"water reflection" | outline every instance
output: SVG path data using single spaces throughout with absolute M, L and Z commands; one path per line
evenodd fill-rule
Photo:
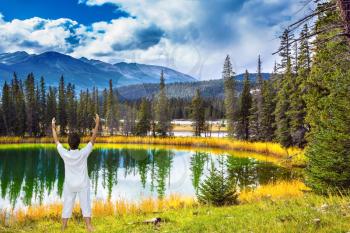
M 128 149 L 124 148 L 112 149 L 95 149 L 88 159 L 88 170 L 94 199 L 117 199 L 138 200 L 143 197 L 163 197 L 172 193 L 178 193 L 184 195 L 195 195 L 201 180 L 208 174 L 208 169 L 212 160 L 216 164 L 219 157 L 210 153 L 202 151 L 186 151 L 171 149 L 161 149 L 149 147 L 148 149 Z M 15 208 L 21 206 L 48 203 L 60 200 L 62 194 L 64 177 L 64 164 L 54 148 L 39 147 L 35 148 L 0 150 L 0 165 L 1 189 L 0 208 L 9 207 Z M 250 158 L 240 158 L 232 156 L 224 156 L 226 172 L 231 179 L 235 179 L 239 187 L 254 187 L 278 179 L 290 179 L 293 174 L 289 170 Z

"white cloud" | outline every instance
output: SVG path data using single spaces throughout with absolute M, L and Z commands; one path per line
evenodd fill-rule
M 89 6 L 98 5 L 102 5 L 108 3 L 114 4 L 120 7 L 127 12 L 134 16 L 143 20 L 148 20 L 152 22 L 157 22 L 162 28 L 169 29 L 176 27 L 181 27 L 188 24 L 193 19 L 193 15 L 200 2 L 195 0 L 188 0 L 166 1 L 151 0 L 143 1 L 117 0 L 88 0 L 84 2 Z
M 72 20 L 63 18 L 55 20 L 48 20 L 36 17 L 28 19 L 24 20 L 15 19 L 9 22 L 0 21 L 0 37 L 2 50 L 6 50 L 7 52 L 11 52 L 21 50 L 25 50 L 33 53 L 48 50 L 46 49 L 56 50 L 60 52 L 66 52 L 71 45 L 64 39 L 69 37 L 71 33 L 68 28 L 77 24 L 78 23 Z
M 115 4 L 133 17 L 116 19 L 106 22 L 96 22 L 90 25 L 84 25 L 70 19 L 63 19 L 49 20 L 36 17 L 24 20 L 14 20 L 6 22 L 0 13 L 0 50 L 8 52 L 23 50 L 33 53 L 37 53 L 50 50 L 66 53 L 76 57 L 83 57 L 98 59 L 109 62 L 125 61 L 164 65 L 192 75 L 200 79 L 221 78 L 222 64 L 226 54 L 230 54 L 237 72 L 243 72 L 246 68 L 255 73 L 257 56 L 261 54 L 263 59 L 265 72 L 270 72 L 275 59 L 271 54 L 278 46 L 279 42 L 277 38 L 281 30 L 281 24 L 286 24 L 300 7 L 298 1 L 280 0 L 254 0 L 240 1 L 236 0 L 206 1 L 187 0 L 169 1 L 148 0 L 142 1 L 116 0 L 79 0 L 79 4 L 96 5 L 101 5 L 106 3 Z
M 278 35 L 282 32 L 282 25 L 286 25 L 298 10 L 302 7 L 300 1 L 278 0 L 255 0 L 239 1 L 235 0 L 211 1 L 192 1 L 188 0 L 170 1 L 158 1 L 154 0 L 144 1 L 112 0 L 85 0 L 86 5 L 102 5 L 106 3 L 114 4 L 133 15 L 136 19 L 150 22 L 155 22 L 166 32 L 167 38 L 162 39 L 162 43 L 148 50 L 136 51 L 132 53 L 121 53 L 121 57 L 132 57 L 139 62 L 155 62 L 179 69 L 201 79 L 220 78 L 222 65 L 226 54 L 230 54 L 238 74 L 248 68 L 252 73 L 256 71 L 257 56 L 261 53 L 264 63 L 264 72 L 270 72 L 277 57 L 271 55 L 279 45 Z
M 83 26 L 76 32 L 82 34 L 85 36 L 80 45 L 75 48 L 75 50 L 70 54 L 77 57 L 82 56 L 103 59 L 109 61 L 113 61 L 120 51 L 126 50 L 128 53 L 133 52 L 129 50 L 138 50 L 139 47 L 144 48 L 151 46 L 152 44 L 150 40 L 160 39 L 160 35 L 156 35 L 149 40 L 145 40 L 138 35 L 140 32 L 149 30 L 152 26 L 152 25 L 144 21 L 137 20 L 133 18 L 123 18 L 114 20 L 110 22 L 98 22 L 91 25 L 90 30 Z

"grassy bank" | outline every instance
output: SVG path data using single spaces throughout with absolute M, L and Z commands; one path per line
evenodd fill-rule
M 287 149 L 282 147 L 280 144 L 271 142 L 256 142 L 242 141 L 225 138 L 219 138 L 187 137 L 167 137 L 163 138 L 159 137 L 138 137 L 132 136 L 128 137 L 122 136 L 115 136 L 111 137 L 97 137 L 97 143 L 118 144 L 142 144 L 163 145 L 182 146 L 194 148 L 213 148 L 225 150 L 245 151 L 258 153 L 276 157 L 280 159 L 287 160 L 294 166 L 305 166 L 305 158 L 301 149 L 292 147 Z M 20 137 L 0 137 L 0 144 L 46 143 L 53 143 L 53 139 L 49 137 L 40 138 Z M 81 141 L 87 142 L 90 137 L 84 137 Z M 67 138 L 61 138 L 61 142 L 66 142 Z
M 199 232 L 292 232 L 348 232 L 350 228 L 350 216 L 349 197 L 324 197 L 309 193 L 304 194 L 299 183 L 296 181 L 291 183 L 279 183 L 276 191 L 276 186 L 271 185 L 264 188 L 264 192 L 256 190 L 251 195 L 259 198 L 245 199 L 239 206 L 219 207 L 200 206 L 189 199 L 182 199 L 175 196 L 161 202 L 149 200 L 138 205 L 127 203 L 94 203 L 93 222 L 97 232 Z M 60 232 L 59 205 L 55 208 L 40 208 L 35 212 L 37 217 L 24 217 L 21 222 L 16 222 L 0 225 L 0 232 Z M 76 211 L 67 231 L 68 232 L 85 232 L 82 218 Z M 164 221 L 157 225 L 144 223 L 144 221 L 158 216 Z M 41 217 L 42 213 L 51 209 L 52 213 Z M 270 189 L 270 194 L 261 194 Z

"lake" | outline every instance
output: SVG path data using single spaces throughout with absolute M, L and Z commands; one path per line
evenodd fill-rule
M 221 159 L 227 175 L 231 179 L 235 179 L 240 188 L 249 187 L 253 188 L 275 180 L 291 179 L 296 176 L 293 170 L 277 166 L 269 162 L 258 160 L 254 157 L 234 155 L 243 152 L 219 152 L 202 149 L 194 150 L 190 148 L 177 148 L 142 145 L 98 145 L 88 159 L 88 169 L 91 180 L 92 200 L 110 200 L 122 199 L 132 201 L 137 201 L 143 198 L 152 197 L 164 197 L 170 194 L 177 194 L 194 197 L 200 183 L 207 175 L 212 164 L 219 166 L 218 160 Z M 0 209 L 7 208 L 17 208 L 37 204 L 46 204 L 61 201 L 64 178 L 64 164 L 53 145 L 22 145 L 12 146 L 0 145 L 0 175 L 1 179 L 0 186 L 1 191 L 0 204 Z

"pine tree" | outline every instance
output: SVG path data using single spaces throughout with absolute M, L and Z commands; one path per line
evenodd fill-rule
M 257 141 L 262 140 L 261 135 L 262 134 L 261 130 L 261 118 L 260 120 L 258 112 L 259 114 L 258 104 L 259 106 L 257 95 L 256 97 L 256 93 L 255 92 L 252 96 L 252 106 L 250 110 L 249 123 L 249 132 L 250 140 L 255 141 Z
M 91 128 L 92 122 L 92 116 L 91 109 L 93 109 L 92 107 L 90 94 L 88 89 L 85 90 L 87 91 L 81 91 L 80 95 L 80 99 L 78 111 L 79 123 L 80 131 L 84 134 L 88 132 Z
M 282 73 L 286 72 L 287 68 L 290 65 L 291 67 L 291 64 L 287 64 L 290 63 L 291 63 L 291 42 L 293 38 L 293 34 L 292 36 L 289 31 L 286 29 L 280 38 L 281 42 L 280 43 L 279 54 L 281 58 L 281 62 L 279 68 Z
M 264 79 L 263 81 L 262 68 L 262 64 L 261 57 L 259 54 L 258 58 L 258 62 L 257 75 L 256 80 L 257 88 L 261 90 L 263 83 Z
M 290 109 L 290 97 L 295 76 L 292 71 L 291 50 L 291 45 L 292 35 L 290 35 L 289 31 L 286 29 L 281 38 L 281 50 L 280 54 L 281 58 L 281 63 L 280 67 L 282 74 L 281 79 L 278 83 L 278 92 L 276 98 L 276 108 L 274 113 L 276 122 L 276 129 L 275 133 L 277 141 L 284 147 L 288 147 L 292 145 L 292 137 L 290 131 L 290 118 L 287 113 Z
M 136 135 L 143 136 L 147 135 L 151 128 L 151 124 L 150 119 L 151 118 L 149 108 L 150 110 L 149 105 L 146 99 L 144 98 L 143 97 L 138 115 L 138 121 L 136 127 Z
M 47 100 L 46 117 L 46 125 L 49 126 L 51 122 L 52 118 L 57 117 L 57 90 L 54 88 L 50 86 L 47 95 Z M 47 126 L 47 135 L 49 130 Z
M 346 192 L 350 191 L 350 97 L 350 64 L 348 60 L 348 55 L 350 48 L 348 41 L 345 37 L 334 37 L 339 31 L 334 26 L 338 25 L 341 20 L 337 11 L 333 11 L 322 14 L 319 18 L 315 30 L 323 32 L 317 35 L 315 43 L 316 48 L 310 75 L 308 76 L 306 84 L 307 91 L 305 95 L 307 110 L 306 122 L 310 125 L 311 131 L 308 135 L 308 145 L 305 152 L 308 159 L 307 176 L 307 184 L 317 192 L 326 194 L 331 191 L 336 192 Z M 319 7 L 325 7 L 330 3 L 319 4 Z
M 68 83 L 67 88 L 66 95 L 67 101 L 66 105 L 67 111 L 66 109 L 67 117 L 67 124 L 70 132 L 74 131 L 77 127 L 77 103 L 75 95 L 75 85 Z
M 24 94 L 22 83 L 22 82 L 18 80 L 16 73 L 14 73 L 14 75 L 11 88 L 13 101 L 14 103 L 14 132 L 16 136 L 24 136 L 26 131 L 26 108 Z
M 260 140 L 262 139 L 261 130 L 261 123 L 263 115 L 263 101 L 264 103 L 263 94 L 262 92 L 264 80 L 262 74 L 262 63 L 260 55 L 259 54 L 258 61 L 258 65 L 256 82 L 257 84 L 255 91 L 256 95 L 254 96 L 258 99 L 256 100 L 257 106 L 257 122 L 258 126 L 257 135 L 257 139 Z
M 156 121 L 155 123 L 156 115 L 155 111 L 156 107 L 156 100 L 152 100 L 154 101 L 151 101 L 151 108 L 152 110 L 150 115 L 151 117 L 151 133 L 153 137 L 156 137 Z
M 232 65 L 231 64 L 229 55 L 227 55 L 227 56 L 224 63 L 223 70 L 224 89 L 225 99 L 224 98 L 225 106 L 225 115 L 227 123 L 227 131 L 229 135 L 229 136 L 233 137 L 235 134 L 235 127 L 236 119 L 235 112 L 236 108 L 235 99 L 235 94 L 234 87 L 235 89 L 234 73 L 232 69 Z
M 77 109 L 77 122 L 80 133 L 84 134 L 86 129 L 85 127 L 85 123 L 86 111 L 85 112 L 86 106 L 86 101 L 85 94 L 81 89 L 79 96 L 78 104 Z
M 160 81 L 159 92 L 156 98 L 155 113 L 155 120 L 157 121 L 156 128 L 156 132 L 161 136 L 165 136 L 170 132 L 171 128 L 170 116 L 168 106 L 168 99 L 166 95 L 164 73 L 162 69 L 160 77 Z
M 293 50 L 294 54 L 291 59 L 292 59 L 292 72 L 296 75 L 297 75 L 299 67 L 299 60 L 298 62 L 299 54 L 299 50 L 298 43 L 296 40 L 293 44 Z
M 96 109 L 95 104 L 93 98 L 93 93 L 90 94 L 90 92 L 88 88 L 86 91 L 87 100 L 86 111 L 87 115 L 86 116 L 86 128 L 88 128 L 90 132 L 91 132 L 93 125 L 93 119 L 96 113 L 95 111 Z
M 260 140 L 267 141 L 271 141 L 274 139 L 275 125 L 275 118 L 274 113 L 276 105 L 275 104 L 276 93 L 273 87 L 272 80 L 265 80 L 263 84 L 262 93 L 263 98 L 262 109 L 261 126 L 260 124 L 261 129 L 260 130 L 261 136 Z
M 238 204 L 238 196 L 236 192 L 235 186 L 232 181 L 227 178 L 224 173 L 222 161 L 220 161 L 220 170 L 216 169 L 212 161 L 210 172 L 204 181 L 199 185 L 197 197 L 199 202 L 203 204 L 207 204 L 216 206 L 220 206 Z
M 14 108 L 14 104 L 11 92 L 11 88 L 7 83 L 6 80 L 3 86 L 2 95 L 1 103 L 2 102 L 3 120 L 7 135 L 12 135 L 14 132 L 15 115 Z
M 263 82 L 264 82 L 262 74 L 262 64 L 260 55 L 259 54 L 258 61 L 258 66 L 256 80 L 256 86 L 254 90 L 254 93 L 252 97 L 252 106 L 250 110 L 251 116 L 250 114 L 249 119 L 250 129 L 249 129 L 251 140 L 255 141 L 262 140 L 263 140 L 262 131 L 261 132 L 263 113 L 263 92 L 262 94 Z
M 104 90 L 103 88 L 102 97 L 103 101 L 102 102 L 102 117 L 105 118 L 107 117 L 108 101 L 108 92 L 106 88 Z
M 7 131 L 6 130 L 4 119 L 4 115 L 3 108 L 2 104 L 0 104 L 0 135 L 2 136 L 6 136 Z
M 106 120 L 107 115 L 108 103 L 108 92 L 106 88 L 105 87 L 102 93 L 102 102 L 101 117 L 102 119 Z M 103 131 L 106 126 L 104 121 L 103 120 L 101 125 L 102 131 Z
M 39 116 L 40 134 L 41 136 L 45 136 L 48 126 L 46 123 L 47 123 L 46 118 L 47 120 L 46 112 L 47 104 L 46 93 L 46 89 L 44 77 L 41 77 L 40 81 L 39 100 Z
M 102 113 L 102 117 L 105 118 L 107 117 L 108 103 L 108 92 L 106 88 L 103 91 L 102 98 L 103 96 L 103 102 Z
M 236 133 L 237 131 L 237 137 L 240 139 L 248 140 L 249 138 L 249 123 L 250 111 L 252 104 L 252 97 L 250 91 L 250 80 L 248 71 L 246 70 L 245 74 L 244 75 L 244 80 L 243 89 L 239 99 L 239 104 L 238 117 L 237 128 Z
M 108 126 L 110 133 L 110 135 L 113 135 L 115 130 L 118 130 L 118 123 L 119 121 L 117 117 L 118 115 L 118 101 L 116 96 L 114 95 L 113 88 L 112 80 L 110 80 L 109 83 L 109 90 L 107 100 L 107 117 L 106 115 L 107 125 Z
M 132 135 L 136 133 L 136 123 L 135 125 L 136 119 L 136 108 L 135 104 L 131 104 L 130 106 L 128 105 L 124 106 L 126 107 L 123 117 L 124 122 L 122 128 L 123 134 L 127 136 L 131 134 Z
M 67 103 L 66 96 L 66 90 L 63 76 L 62 75 L 59 82 L 58 97 L 58 110 L 57 108 L 58 114 L 58 123 L 60 127 L 60 134 L 65 136 L 67 123 L 67 118 L 66 107 Z
M 34 135 L 39 136 L 40 136 L 40 118 L 39 113 L 41 112 L 37 111 L 36 111 L 34 115 L 34 132 L 33 130 Z M 40 89 L 38 84 L 37 83 L 35 90 L 35 98 L 34 102 L 35 106 L 39 106 L 40 96 Z
M 309 29 L 307 24 L 305 24 L 300 34 L 300 39 L 301 37 L 300 43 L 298 60 L 298 64 L 307 72 L 310 70 L 311 66 L 311 54 L 310 56 L 311 51 L 309 39 L 309 33 L 310 35 Z
M 199 89 L 198 90 L 197 88 L 196 93 L 192 100 L 191 109 L 192 126 L 194 131 L 194 135 L 197 136 L 201 136 L 201 134 L 204 130 L 205 122 L 205 109 L 204 109 L 202 97 L 201 97 Z
M 137 103 L 133 103 L 135 104 L 132 104 L 131 113 L 131 118 L 130 116 L 131 122 L 131 131 L 130 131 L 132 135 L 136 135 L 136 131 L 137 127 L 136 129 L 137 124 L 138 110 Z
M 94 111 L 95 114 L 99 114 L 100 116 L 100 105 L 99 96 L 99 92 L 98 88 L 95 88 L 94 86 L 93 90 L 92 101 L 93 101 Z
M 26 82 L 25 80 L 26 100 L 26 109 L 27 129 L 30 137 L 31 136 L 37 136 L 35 135 L 37 124 L 36 120 L 37 116 L 36 95 L 35 88 L 35 80 L 32 72 L 27 77 Z
M 304 147 L 306 143 L 305 135 L 307 128 L 305 123 L 306 107 L 305 101 L 303 99 L 304 92 L 306 80 L 309 75 L 310 71 L 310 53 L 308 37 L 309 34 L 307 25 L 305 24 L 301 32 L 300 37 L 301 38 L 297 62 L 298 64 L 297 75 L 295 79 L 292 83 L 292 92 L 290 96 L 290 109 L 287 114 L 290 119 L 290 128 L 293 144 L 300 147 Z
M 290 119 L 287 114 L 290 108 L 290 99 L 289 101 L 291 86 L 292 78 L 291 64 L 289 59 L 286 72 L 282 77 L 281 84 L 276 97 L 276 108 L 274 113 L 276 122 L 276 129 L 275 133 L 277 141 L 284 147 L 288 147 L 292 145 L 292 138 L 290 132 Z

